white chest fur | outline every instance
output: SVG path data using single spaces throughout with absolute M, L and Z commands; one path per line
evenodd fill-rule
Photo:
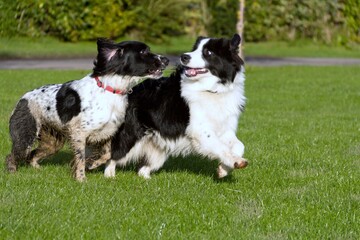
M 224 85 L 220 83 L 216 83 L 206 86 L 204 90 L 195 85 L 200 83 L 192 83 L 182 82 L 182 94 L 189 104 L 190 112 L 190 123 L 187 131 L 190 132 L 195 133 L 199 131 L 205 131 L 210 130 L 218 135 L 220 135 L 228 131 L 236 132 L 239 116 L 241 112 L 241 106 L 245 105 L 244 88 L 244 76 L 242 72 L 239 72 L 236 76 L 234 81 L 232 84 Z
M 84 84 L 80 95 L 81 101 L 81 127 L 83 131 L 89 133 L 88 137 L 88 141 L 93 142 L 101 141 L 110 137 L 115 133 L 117 129 L 124 120 L 125 112 L 127 104 L 127 96 L 125 95 L 114 94 L 101 88 L 94 84 Z

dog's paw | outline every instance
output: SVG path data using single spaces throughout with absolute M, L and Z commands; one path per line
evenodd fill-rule
M 39 164 L 36 162 L 30 162 L 30 164 L 33 168 L 38 169 L 40 169 L 41 168 Z
M 116 174 L 115 168 L 110 167 L 106 167 L 108 168 L 105 168 L 104 174 L 105 178 L 114 178 Z
M 138 174 L 139 176 L 144 178 L 145 179 L 151 179 L 150 172 L 150 168 L 145 166 L 143 167 L 141 167 L 138 172 Z
M 76 178 L 75 179 L 79 182 L 86 182 L 86 180 L 87 180 L 85 175 L 81 175 L 83 176 L 76 176 Z
M 12 157 L 10 156 L 12 155 L 8 155 L 6 158 L 6 163 L 8 172 L 11 173 L 15 173 L 17 171 L 17 167 L 16 163 Z
M 217 174 L 218 178 L 223 178 L 230 174 L 233 169 L 223 164 L 220 164 L 217 169 Z
M 242 158 L 241 158 L 235 162 L 234 165 L 234 169 L 241 169 L 247 167 L 248 163 L 248 161 L 246 159 Z
M 80 182 L 84 182 L 86 181 L 86 177 L 85 172 L 82 168 L 81 170 L 77 170 L 73 172 L 73 175 L 76 181 Z

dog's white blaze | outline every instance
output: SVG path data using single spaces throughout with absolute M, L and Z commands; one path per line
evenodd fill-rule
M 210 40 L 208 39 L 205 39 L 201 40 L 196 50 L 195 51 L 186 53 L 185 54 L 189 55 L 191 58 L 188 64 L 186 64 L 187 67 L 194 68 L 204 68 L 206 67 L 206 63 L 203 58 L 202 55 L 203 46 Z

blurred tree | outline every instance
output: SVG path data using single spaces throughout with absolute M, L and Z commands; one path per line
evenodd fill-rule
M 237 32 L 240 36 L 242 39 L 243 37 L 244 19 L 245 2 L 245 1 L 246 0 L 239 0 L 239 5 L 237 19 L 237 23 L 236 28 L 237 26 Z
M 26 0 L 17 2 L 15 14 L 15 18 L 18 22 L 18 34 L 36 37 L 44 35 L 50 35 L 66 41 L 74 41 L 95 39 L 100 36 L 115 38 L 120 36 L 133 25 L 136 20 L 137 10 L 133 5 L 131 0 L 85 0 L 81 1 L 43 0 Z
M 346 42 L 348 40 L 360 43 L 360 0 L 339 0 L 343 5 L 343 14 L 345 18 L 345 21 L 346 27 L 344 30 L 344 35 L 346 35 L 338 40 L 340 41 L 344 41 Z
M 336 42 L 339 35 L 344 27 L 344 19 L 342 14 L 343 2 L 336 0 L 326 0 L 321 1 L 313 0 L 304 0 L 300 1 L 294 0 L 248 0 L 245 13 L 246 25 L 244 26 L 246 34 L 245 38 L 249 41 L 283 40 L 290 41 L 297 39 L 310 39 L 316 42 L 323 42 L 325 43 Z
M 239 0 L 239 7 L 237 19 L 238 19 L 236 27 L 237 27 L 237 33 L 240 35 L 241 39 L 241 46 L 239 48 L 239 53 L 240 57 L 243 57 L 243 53 L 242 48 L 244 41 L 243 37 L 244 21 L 244 16 L 245 4 L 245 0 Z
M 130 36 L 147 41 L 158 42 L 164 41 L 170 36 L 177 36 L 185 33 L 184 30 L 185 20 L 183 16 L 179 13 L 186 11 L 189 1 L 177 0 L 132 0 L 132 5 L 135 6 L 136 12 L 137 12 L 135 21 L 129 30 Z
M 183 12 L 184 17 L 185 21 L 185 29 L 186 34 L 194 38 L 200 35 L 203 36 L 208 36 L 207 32 L 206 27 L 210 21 L 210 16 L 209 9 L 208 9 L 206 1 L 202 0 L 188 0 L 186 11 Z
M 0 36 L 10 36 L 19 35 L 37 37 L 45 35 L 53 36 L 66 41 L 92 40 L 100 36 L 112 38 L 117 38 L 129 35 L 135 38 L 147 41 L 158 42 L 165 41 L 171 37 L 186 34 L 193 37 L 200 35 L 221 36 L 230 36 L 237 30 L 242 36 L 245 41 L 253 41 L 281 40 L 290 41 L 301 38 L 317 42 L 347 44 L 351 42 L 360 42 L 360 0 L 247 0 L 245 9 L 245 0 L 93 0 L 70 1 L 56 0 L 24 0 L 20 1 L 6 0 L 0 0 Z
M 207 5 L 210 18 L 206 26 L 207 31 L 209 35 L 217 37 L 226 36 L 232 36 L 236 30 L 237 19 L 238 7 L 239 0 L 222 0 L 216 1 L 210 0 L 206 0 Z

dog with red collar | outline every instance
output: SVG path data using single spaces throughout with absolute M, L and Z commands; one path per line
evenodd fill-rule
M 106 39 L 97 40 L 98 53 L 94 65 L 93 72 L 81 79 L 60 84 L 53 84 L 42 86 L 23 95 L 17 104 L 10 118 L 9 126 L 12 143 L 11 153 L 6 158 L 8 172 L 15 172 L 20 161 L 26 161 L 35 168 L 39 168 L 39 161 L 57 152 L 63 147 L 65 140 L 69 141 L 74 154 L 73 167 L 73 174 L 77 181 L 85 181 L 85 148 L 87 144 L 91 145 L 109 140 L 115 133 L 124 120 L 128 99 L 127 95 L 135 85 L 145 78 L 160 78 L 163 71 L 170 61 L 166 58 L 150 52 L 149 48 L 145 43 L 134 41 L 127 41 L 116 43 Z M 33 150 L 36 141 L 38 143 Z

